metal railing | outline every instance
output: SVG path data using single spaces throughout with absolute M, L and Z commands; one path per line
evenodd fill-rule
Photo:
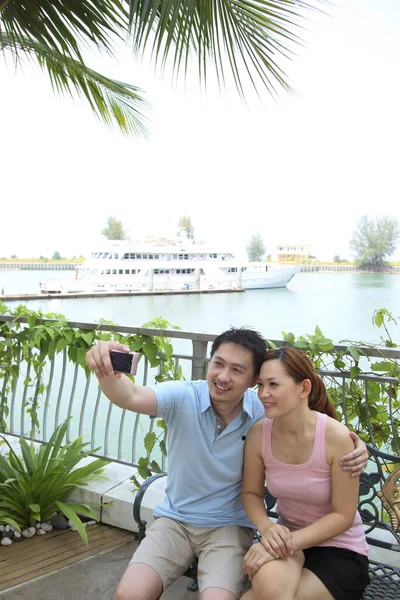
M 37 412 L 39 427 L 35 427 L 26 411 L 33 391 L 28 382 L 30 375 L 28 364 L 19 357 L 18 363 L 20 372 L 8 398 L 8 434 L 30 438 L 38 442 L 47 442 L 55 428 L 68 417 L 67 441 L 82 435 L 88 443 L 93 454 L 124 464 L 137 465 L 139 457 L 145 455 L 143 440 L 148 431 L 155 431 L 161 436 L 165 433 L 157 425 L 157 420 L 117 408 L 102 394 L 95 376 L 86 377 L 83 368 L 68 361 L 68 347 L 52 359 L 46 361 L 43 374 L 44 392 L 41 405 Z M 209 345 L 217 335 L 176 330 L 147 329 L 135 327 L 100 325 L 96 323 L 68 322 L 70 328 L 90 330 L 102 330 L 126 334 L 138 334 L 148 336 L 166 336 L 173 341 L 175 365 L 182 367 L 184 377 L 188 380 L 204 379 L 208 363 Z M 398 418 L 393 391 L 399 382 L 396 378 L 365 374 L 357 378 L 358 384 L 364 388 L 363 410 L 367 412 L 366 428 L 371 443 L 375 444 L 376 436 L 368 415 L 369 407 L 370 382 L 379 382 L 385 388 L 387 395 L 387 405 L 392 437 L 397 445 L 398 435 L 395 424 Z M 335 386 L 341 399 L 338 405 L 344 416 L 345 424 L 349 423 L 347 404 L 348 387 L 353 381 L 348 373 L 326 370 L 319 373 L 325 378 L 329 378 L 331 386 Z M 158 370 L 152 369 L 144 355 L 140 361 L 136 382 L 145 385 L 153 383 Z M 367 356 L 400 360 L 400 351 L 395 349 L 373 349 L 367 347 L 359 349 Z M 154 450 L 152 456 L 165 469 L 165 457 Z M 0 391 L 6 389 L 9 375 L 5 372 L 0 383 Z M 9 316 L 0 314 L 0 322 L 14 320 Z M 277 346 L 281 345 L 283 340 L 272 340 Z M 337 345 L 335 350 L 345 350 L 345 346 Z M 399 448 L 395 444 L 395 452 L 399 454 Z

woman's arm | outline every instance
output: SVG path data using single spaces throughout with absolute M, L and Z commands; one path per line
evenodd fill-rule
M 247 437 L 244 453 L 244 470 L 242 490 L 242 502 L 248 517 L 257 530 L 260 534 L 262 543 L 273 558 L 283 558 L 289 555 L 292 550 L 290 531 L 285 527 L 273 523 L 267 515 L 264 499 L 265 473 L 265 469 L 264 462 L 261 455 L 261 439 L 262 425 L 263 421 L 259 421 L 252 426 Z
M 365 444 L 358 436 L 355 432 L 348 432 L 350 437 L 354 443 L 354 447 L 350 453 L 340 458 L 340 464 L 343 469 L 350 472 L 353 477 L 359 477 L 366 468 L 369 458 L 369 454 Z
M 332 420 L 328 420 L 326 435 L 326 450 L 327 460 L 331 464 L 332 484 L 332 495 L 331 499 L 332 511 L 327 515 L 310 525 L 292 533 L 293 551 L 300 550 L 320 544 L 348 530 L 353 524 L 357 508 L 359 489 L 359 480 L 343 470 L 340 465 L 340 459 L 344 452 L 350 451 L 353 445 L 347 428 L 343 425 Z

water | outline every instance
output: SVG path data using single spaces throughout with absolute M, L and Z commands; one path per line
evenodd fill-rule
M 326 336 L 337 342 L 344 339 L 360 340 L 376 343 L 380 341 L 381 330 L 372 325 L 372 314 L 375 309 L 385 307 L 397 317 L 400 304 L 400 274 L 313 273 L 298 273 L 292 281 L 289 288 L 268 290 L 250 290 L 243 293 L 183 295 L 147 296 L 97 298 L 42 299 L 29 301 L 28 306 L 32 309 L 42 308 L 43 312 L 60 312 L 71 320 L 92 322 L 104 318 L 123 325 L 139 326 L 157 316 L 162 316 L 182 329 L 187 330 L 217 333 L 230 326 L 250 325 L 261 331 L 267 338 L 278 339 L 282 337 L 282 330 L 293 332 L 296 336 L 313 332 L 317 324 Z M 46 271 L 0 271 L 0 290 L 3 286 L 6 293 L 38 293 L 40 280 L 57 278 L 58 273 Z M 396 327 L 392 325 L 391 329 L 395 340 L 400 338 Z M 17 302 L 7 302 L 10 307 L 15 306 Z
M 344 339 L 379 343 L 381 331 L 372 325 L 372 314 L 375 309 L 385 307 L 396 317 L 400 301 L 400 275 L 382 274 L 326 273 L 300 273 L 295 276 L 288 289 L 246 291 L 244 293 L 117 297 L 103 298 L 60 298 L 32 300 L 27 303 L 29 308 L 61 313 L 71 320 L 82 322 L 92 322 L 104 318 L 122 325 L 139 326 L 159 315 L 185 330 L 218 333 L 231 325 L 252 325 L 269 338 L 280 339 L 282 330 L 293 332 L 296 336 L 313 332 L 317 324 L 326 336 L 338 342 Z M 57 278 L 57 273 L 46 271 L 0 271 L 0 290 L 3 286 L 6 293 L 38 293 L 40 280 Z M 102 396 L 95 432 L 91 430 L 92 416 L 96 394 L 95 389 L 90 395 L 86 409 L 83 430 L 85 438 L 104 448 L 106 418 L 110 406 L 108 401 Z M 84 374 L 80 369 L 72 410 L 71 437 L 76 438 L 86 380 Z M 113 410 L 110 425 L 108 452 L 116 456 L 121 413 L 117 410 Z M 72 371 L 66 379 L 59 419 L 66 417 L 72 393 Z M 143 455 L 143 438 L 148 428 L 148 418 L 143 418 L 138 429 L 138 456 Z M 49 403 L 49 425 L 54 422 L 57 393 L 55 384 Z M 122 457 L 130 461 L 131 446 L 129 435 L 123 438 Z M 190 342 L 176 341 L 174 345 L 177 352 L 185 354 L 191 351 Z M 133 431 L 135 417 L 129 413 L 123 431 Z M 393 339 L 400 342 L 400 335 L 393 325 Z M 189 364 L 183 364 L 185 376 L 190 377 Z M 55 383 L 60 380 L 60 373 L 55 369 Z M 15 416 L 20 415 L 20 405 L 17 401 Z M 7 302 L 10 307 L 16 306 L 17 302 Z M 161 459 L 156 451 L 154 458 Z M 94 380 L 90 385 L 97 386 Z

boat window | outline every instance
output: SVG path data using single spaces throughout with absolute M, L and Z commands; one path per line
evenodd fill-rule
M 113 275 L 117 274 L 117 269 L 113 269 L 112 272 Z
M 108 257 L 108 253 L 103 253 L 103 254 L 102 258 L 105 259 Z
M 159 259 L 159 255 L 157 254 L 155 254 L 154 257 L 154 259 Z
M 105 272 L 106 275 L 109 275 L 110 274 L 110 270 L 108 269 L 106 269 Z
M 97 272 L 97 270 L 95 269 L 91 269 L 90 272 L 91 275 L 95 275 Z
M 175 253 L 173 256 L 173 260 L 174 258 L 176 260 L 178 257 L 177 253 L 176 255 Z
M 123 273 L 123 269 L 119 269 L 119 271 L 118 271 L 121 276 Z
M 125 269 L 125 274 L 130 274 L 130 270 L 129 269 Z
M 185 260 L 188 260 L 189 259 L 189 255 L 187 254 L 185 254 L 184 257 Z
M 149 254 L 148 257 L 148 258 L 152 260 L 153 258 L 153 254 Z
M 143 256 L 139 253 L 136 255 L 137 259 L 141 259 L 142 257 Z
M 183 255 L 179 255 L 179 260 L 183 260 Z

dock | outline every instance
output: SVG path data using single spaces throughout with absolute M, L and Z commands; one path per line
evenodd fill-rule
M 4 302 L 9 301 L 22 301 L 50 299 L 66 299 L 112 297 L 124 297 L 168 295 L 185 295 L 208 294 L 231 293 L 240 293 L 246 290 L 243 288 L 219 288 L 217 289 L 204 289 L 166 290 L 144 291 L 112 292 L 93 292 L 89 293 L 83 292 L 76 293 L 34 294 L 28 294 L 0 295 L 0 301 Z

